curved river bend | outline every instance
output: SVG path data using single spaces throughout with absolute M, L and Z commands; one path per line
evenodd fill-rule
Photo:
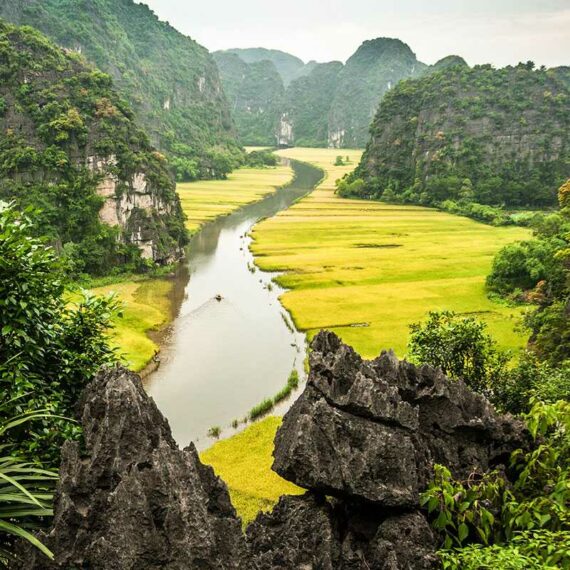
M 258 221 L 286 209 L 316 186 L 323 176 L 322 171 L 307 164 L 291 161 L 296 176 L 290 185 L 282 188 L 258 202 L 244 207 L 230 215 L 208 224 L 191 240 L 187 260 L 177 275 L 173 296 L 175 303 L 175 319 L 162 339 L 161 367 L 146 380 L 146 388 L 170 423 L 174 436 L 180 445 L 185 446 L 193 440 L 200 449 L 213 442 L 206 434 L 211 427 L 220 426 L 228 436 L 235 430 L 228 428 L 234 420 L 242 421 L 253 407 L 266 398 L 272 397 L 286 385 L 288 376 L 295 367 L 303 378 L 303 363 L 305 356 L 305 335 L 296 331 L 278 299 L 283 290 L 272 282 L 273 274 L 256 269 L 249 249 L 250 239 L 247 234 Z

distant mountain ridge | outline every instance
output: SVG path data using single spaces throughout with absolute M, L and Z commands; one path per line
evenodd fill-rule
M 306 64 L 298 58 L 280 51 L 261 48 L 233 49 L 213 53 L 219 66 L 223 85 L 232 106 L 239 134 L 245 144 L 267 144 L 339 147 L 337 148 L 364 147 L 368 141 L 370 125 L 383 96 L 401 80 L 421 76 L 446 66 L 467 65 L 459 56 L 449 56 L 432 66 L 420 62 L 408 45 L 398 39 L 378 38 L 364 42 L 345 64 L 338 62 L 319 63 L 312 61 Z M 247 70 L 247 66 L 258 65 L 262 60 L 273 65 L 273 69 L 267 68 L 263 75 Z M 249 99 L 252 92 L 257 97 Z
M 224 176 L 241 156 L 234 125 L 226 98 L 221 87 L 218 70 L 209 52 L 193 40 L 159 19 L 146 5 L 127 0 L 0 0 L 0 17 L 19 25 L 30 25 L 40 30 L 62 47 L 82 53 L 89 61 L 112 77 L 117 88 L 134 110 L 138 120 L 149 134 L 152 143 L 175 159 L 173 163 L 182 178 Z

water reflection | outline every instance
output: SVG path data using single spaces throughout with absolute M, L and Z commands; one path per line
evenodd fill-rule
M 184 446 L 193 440 L 201 448 L 212 442 L 205 435 L 212 426 L 228 427 L 235 419 L 241 420 L 252 407 L 265 398 L 275 395 L 286 383 L 288 375 L 295 366 L 301 374 L 305 351 L 305 335 L 289 329 L 285 322 L 286 315 L 277 298 L 284 291 L 270 281 L 274 274 L 254 270 L 247 233 L 258 220 L 275 215 L 311 190 L 321 178 L 322 171 L 303 163 L 291 162 L 296 174 L 293 183 L 259 202 L 245 207 L 233 214 L 207 225 L 192 239 L 187 263 L 179 270 L 173 295 L 176 302 L 176 318 L 163 340 L 162 363 L 159 369 L 148 378 L 146 387 L 168 419 L 179 444 Z

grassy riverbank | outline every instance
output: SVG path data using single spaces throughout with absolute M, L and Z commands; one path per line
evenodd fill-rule
M 523 345 L 524 337 L 513 331 L 518 311 L 490 301 L 485 294 L 484 285 L 494 254 L 506 243 L 527 237 L 529 231 L 519 228 L 497 228 L 427 208 L 391 206 L 375 202 L 342 199 L 334 194 L 335 181 L 356 166 L 362 152 L 330 149 L 293 149 L 278 152 L 283 156 L 315 164 L 326 172 L 326 178 L 316 191 L 289 209 L 257 225 L 253 231 L 256 262 L 262 269 L 285 272 L 279 281 L 290 290 L 283 295 L 282 302 L 291 313 L 297 326 L 311 336 L 323 327 L 333 330 L 365 356 L 375 357 L 382 348 L 393 347 L 401 357 L 405 354 L 409 323 L 421 320 L 431 309 L 448 309 L 463 313 L 476 314 L 487 321 L 491 331 L 503 347 L 515 349 Z M 216 444 L 202 456 L 228 484 L 238 513 L 246 520 L 251 520 L 256 512 L 270 508 L 281 494 L 289 492 L 292 486 L 269 471 L 272 461 L 273 441 L 280 419 L 268 418 L 228 440 Z M 341 154 L 349 157 L 349 164 L 334 166 L 335 158 Z
M 123 317 L 116 319 L 116 328 L 113 334 L 115 343 L 125 358 L 127 365 L 135 371 L 140 371 L 146 366 L 158 349 L 157 344 L 147 335 L 150 331 L 159 330 L 170 322 L 173 310 L 171 296 L 173 283 L 168 279 L 146 279 L 140 280 L 128 280 L 92 289 L 95 294 L 106 294 L 114 292 L 123 304 Z M 187 227 L 191 233 L 196 233 L 203 224 L 230 213 L 247 204 L 255 202 L 291 181 L 294 172 L 289 166 L 281 166 L 259 169 L 246 168 L 235 171 L 225 180 L 203 181 L 178 185 L 177 190 L 180 196 L 183 209 L 187 217 Z

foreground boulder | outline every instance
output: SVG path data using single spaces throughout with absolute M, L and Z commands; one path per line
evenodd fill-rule
M 497 414 L 485 398 L 472 392 L 463 382 L 447 379 L 440 370 L 427 366 L 418 367 L 396 358 L 393 353 L 384 353 L 376 360 L 366 361 L 332 333 L 321 332 L 312 343 L 311 368 L 307 388 L 287 414 L 276 438 L 273 469 L 284 478 L 304 488 L 341 499 L 375 504 L 380 507 L 407 510 L 418 508 L 420 494 L 432 476 L 434 463 L 446 465 L 456 477 L 465 478 L 475 470 L 482 472 L 507 461 L 511 452 L 525 443 L 523 424 L 510 417 Z
M 193 445 L 181 452 L 173 439 L 168 424 L 152 400 L 145 394 L 138 376 L 122 368 L 102 372 L 85 390 L 82 400 L 85 449 L 84 454 L 77 443 L 67 443 L 63 449 L 53 528 L 45 540 L 56 556 L 54 564 L 50 563 L 41 555 L 31 551 L 22 568 L 151 569 L 220 569 L 245 568 L 245 547 L 240 522 L 231 504 L 225 484 L 215 476 L 212 469 L 202 464 Z
M 306 389 L 288 412 L 276 438 L 274 470 L 309 491 L 305 496 L 283 497 L 272 512 L 259 515 L 243 534 L 224 483 L 202 464 L 193 445 L 181 451 L 173 440 L 168 423 L 142 388 L 140 377 L 122 368 L 104 370 L 86 389 L 80 403 L 85 444 L 68 443 L 64 445 L 52 532 L 41 538 L 56 555 L 53 563 L 28 546 L 21 567 L 27 570 L 88 568 L 93 570 L 216 569 L 265 570 L 284 569 L 327 570 L 432 570 L 438 568 L 437 540 L 419 506 L 419 496 L 432 476 L 433 463 L 445 464 L 459 478 L 500 465 L 526 439 L 522 424 L 508 416 L 499 416 L 485 399 L 471 392 L 462 382 L 449 380 L 438 370 L 398 361 L 392 353 L 385 353 L 375 360 L 365 361 L 331 333 L 322 332 L 312 343 L 311 371 Z

